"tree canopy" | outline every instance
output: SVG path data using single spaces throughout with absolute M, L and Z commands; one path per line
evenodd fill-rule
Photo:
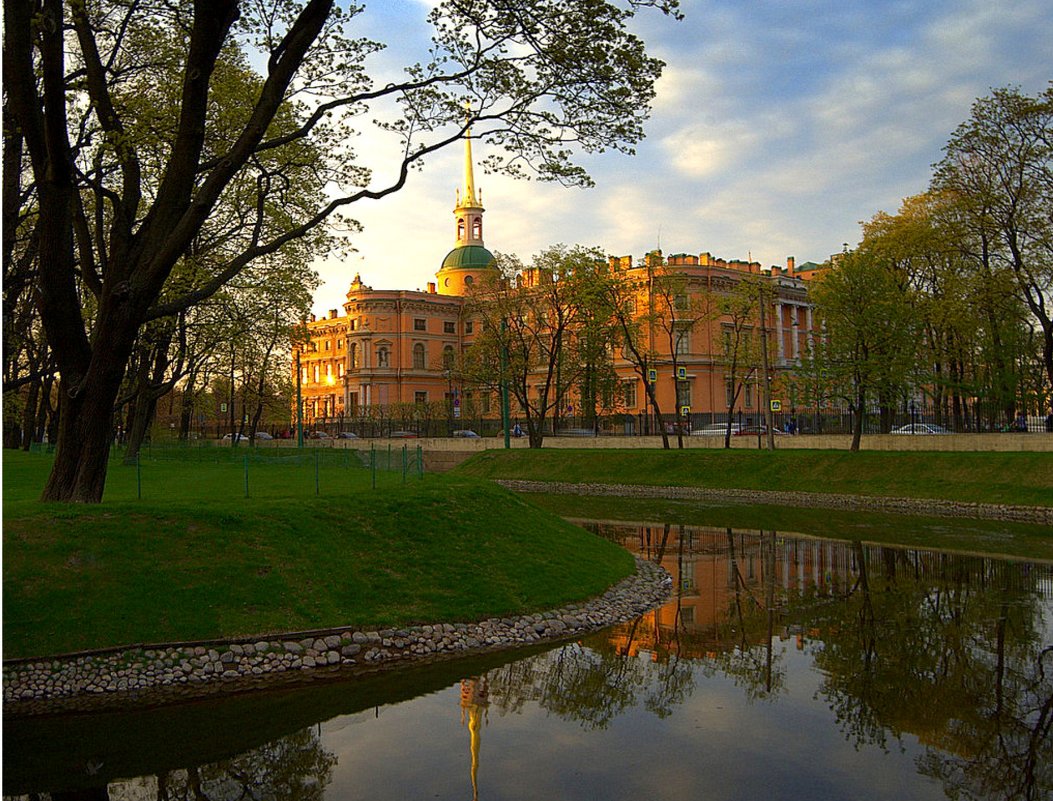
M 213 295 L 255 260 L 292 247 L 329 247 L 322 233 L 334 216 L 356 202 L 383 197 L 402 188 L 411 169 L 468 132 L 493 144 L 489 168 L 579 186 L 591 183 L 575 153 L 630 152 L 641 137 L 662 63 L 649 56 L 628 23 L 643 6 L 677 16 L 677 0 L 589 0 L 569 4 L 552 0 L 461 0 L 439 4 L 430 14 L 433 45 L 396 80 L 376 81 L 368 62 L 384 45 L 353 35 L 364 9 L 327 0 L 244 2 L 234 0 L 92 0 L 81 2 L 4 0 L 5 215 L 23 216 L 22 237 L 4 241 L 5 275 L 35 286 L 35 308 L 61 379 L 58 453 L 44 499 L 98 502 L 103 493 L 114 405 L 138 334 L 147 321 L 178 313 Z M 371 165 L 349 146 L 358 132 L 376 126 L 395 140 L 398 154 Z M 20 155 L 8 174 L 8 153 Z

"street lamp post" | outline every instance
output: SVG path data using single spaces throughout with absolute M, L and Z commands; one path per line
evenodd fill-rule
M 296 386 L 297 416 L 296 420 L 297 428 L 297 444 L 298 448 L 303 448 L 303 412 L 301 382 L 302 378 L 301 361 L 301 351 L 298 346 L 296 353 Z

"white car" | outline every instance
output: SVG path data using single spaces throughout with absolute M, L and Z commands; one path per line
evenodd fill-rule
M 704 426 L 691 432 L 691 436 L 724 436 L 727 432 L 728 427 L 726 423 L 720 423 L 718 424 L 712 424 Z M 740 428 L 738 424 L 731 423 L 731 434 L 735 435 L 739 432 Z
M 905 425 L 892 429 L 891 434 L 900 435 L 928 435 L 947 434 L 952 433 L 945 428 L 936 424 L 920 423 L 914 423 Z

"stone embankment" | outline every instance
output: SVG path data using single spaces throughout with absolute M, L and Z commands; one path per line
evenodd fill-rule
M 593 599 L 554 610 L 529 615 L 488 619 L 477 623 L 441 623 L 380 630 L 336 629 L 230 641 L 139 646 L 37 659 L 10 660 L 3 662 L 4 713 L 27 714 L 153 702 L 263 686 L 299 678 L 313 678 L 317 673 L 359 670 L 371 671 L 420 660 L 448 658 L 567 639 L 632 619 L 662 603 L 671 592 L 671 578 L 661 567 L 637 558 L 637 572 Z
M 632 498 L 657 498 L 775 505 L 796 507 L 887 512 L 917 516 L 973 518 L 1033 523 L 1053 526 L 1053 507 L 1040 507 L 978 503 L 931 499 L 919 499 L 798 492 L 607 484 L 547 482 L 515 480 L 499 480 L 499 484 L 515 492 L 610 496 Z

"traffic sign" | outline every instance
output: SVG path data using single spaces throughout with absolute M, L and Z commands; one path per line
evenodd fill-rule
M 657 370 L 652 368 L 648 370 L 648 383 L 655 383 L 657 380 Z
M 687 376 L 687 368 L 682 366 L 677 368 L 677 376 L 678 380 L 686 380 Z
M 781 411 L 782 406 L 781 405 L 781 400 L 772 399 L 770 402 L 770 408 L 772 412 L 777 412 Z

